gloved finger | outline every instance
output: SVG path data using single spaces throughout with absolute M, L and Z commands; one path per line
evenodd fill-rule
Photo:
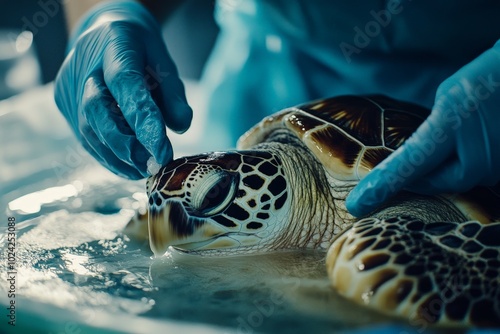
M 453 159 L 452 161 L 446 163 L 430 173 L 430 174 L 418 179 L 418 181 L 406 186 L 405 190 L 414 192 L 425 195 L 431 195 L 450 192 L 464 192 L 469 190 L 479 183 L 482 174 L 478 169 L 472 173 L 468 173 L 462 162 L 457 159 Z
M 132 130 L 124 118 L 114 99 L 105 84 L 101 72 L 97 71 L 90 76 L 85 83 L 84 92 L 83 108 L 88 122 L 101 142 L 105 144 L 114 154 L 117 158 L 137 169 L 145 176 L 147 172 L 147 161 L 150 155 L 144 147 L 136 138 Z
M 152 92 L 154 99 L 157 103 L 163 115 L 165 122 L 169 128 L 176 132 L 181 133 L 187 130 L 191 123 L 193 113 L 191 108 L 188 104 L 185 95 L 184 86 L 178 75 L 176 67 L 171 58 L 163 42 L 156 50 L 147 50 L 148 56 L 148 64 L 152 64 L 146 67 L 146 82 Z
M 82 131 L 81 142 L 83 147 L 101 164 L 114 173 L 122 177 L 135 180 L 142 179 L 148 175 L 143 175 L 135 168 L 127 164 L 115 156 L 111 150 L 101 143 L 99 139 L 90 126 L 84 122 L 80 122 L 80 131 Z
M 485 186 L 495 186 L 500 180 L 500 174 L 489 171 L 488 166 L 478 155 L 474 157 L 469 157 L 464 162 L 464 157 L 460 160 L 456 158 L 433 171 L 429 174 L 419 179 L 418 181 L 406 186 L 405 190 L 414 192 L 425 195 L 432 195 L 442 193 L 459 193 L 467 191 L 478 185 Z M 468 163 L 473 159 L 480 162 L 479 164 L 472 164 Z M 475 152 L 481 149 L 478 146 L 478 150 L 474 151 Z
M 429 117 L 402 146 L 376 167 L 351 191 L 346 200 L 346 206 L 349 212 L 355 216 L 362 216 L 372 211 L 407 185 L 412 183 L 438 166 L 450 156 L 456 143 L 450 130 L 443 127 L 442 115 L 439 110 L 435 110 Z
M 111 93 L 119 105 L 124 117 L 139 141 L 155 159 L 158 163 L 162 165 L 166 164 L 172 160 L 173 154 L 170 143 L 167 138 L 166 131 L 165 122 L 161 113 L 145 84 L 144 77 L 145 56 L 142 47 L 135 45 L 127 38 L 119 39 L 105 51 L 104 62 L 104 80 Z

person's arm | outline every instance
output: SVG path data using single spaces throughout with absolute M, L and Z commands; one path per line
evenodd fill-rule
M 74 29 L 80 18 L 94 6 L 107 0 L 72 0 L 70 1 L 66 1 L 64 6 L 67 25 L 67 27 L 70 32 Z M 155 17 L 159 22 L 163 22 L 182 2 L 182 0 L 169 0 L 165 1 L 153 0 L 139 0 L 139 2 L 144 5 Z
M 73 31 L 80 18 L 91 8 L 97 4 L 102 2 L 106 0 L 74 0 L 70 1 L 66 1 L 64 5 L 65 16 L 68 30 L 69 32 Z

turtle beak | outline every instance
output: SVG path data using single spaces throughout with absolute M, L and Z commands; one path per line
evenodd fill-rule
M 154 207 L 149 207 L 149 218 L 148 222 L 149 228 L 150 246 L 155 255 L 160 256 L 166 252 L 169 246 L 175 246 L 179 248 L 188 250 L 198 248 L 206 243 L 211 242 L 215 238 L 226 233 L 222 226 L 215 224 L 204 218 L 189 216 L 182 204 L 176 200 L 167 200 L 164 204 L 161 209 Z

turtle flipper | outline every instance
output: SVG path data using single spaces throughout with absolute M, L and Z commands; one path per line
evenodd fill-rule
M 396 217 L 382 220 L 374 218 L 369 218 L 358 221 L 351 228 L 335 239 L 327 255 L 327 268 L 333 287 L 341 294 L 350 299 L 383 312 L 405 317 L 414 323 L 460 326 L 474 325 L 483 326 L 500 326 L 500 222 L 483 225 L 474 221 L 462 223 L 444 222 L 425 223 L 408 217 Z

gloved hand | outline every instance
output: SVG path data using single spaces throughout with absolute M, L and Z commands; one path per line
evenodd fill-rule
M 405 143 L 365 177 L 351 192 L 346 201 L 347 210 L 355 216 L 362 216 L 372 211 L 403 188 L 412 191 L 423 194 L 435 194 L 447 192 L 464 192 L 478 185 L 494 185 L 500 181 L 500 40 L 494 47 L 486 51 L 446 80 L 438 87 L 434 105 L 429 117 Z
M 55 84 L 55 102 L 70 124 L 85 148 L 101 163 L 116 174 L 133 179 L 137 179 L 147 176 L 147 161 L 152 155 L 158 164 L 165 164 L 172 160 L 173 154 L 171 144 L 166 134 L 166 125 L 174 131 L 183 132 L 189 127 L 193 113 L 187 103 L 183 85 L 178 77 L 176 68 L 169 55 L 162 38 L 160 27 L 148 10 L 139 4 L 131 1 L 115 1 L 95 8 L 82 21 L 70 41 L 70 51 L 58 74 Z

